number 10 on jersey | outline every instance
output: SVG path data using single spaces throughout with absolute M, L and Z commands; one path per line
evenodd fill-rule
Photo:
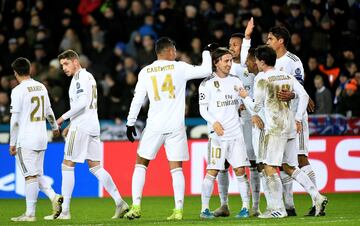
M 173 84 L 173 82 L 171 74 L 167 74 L 161 86 L 161 91 L 164 92 L 169 92 L 169 99 L 174 99 L 175 97 L 175 87 Z M 152 83 L 153 87 L 154 95 L 154 99 L 155 101 L 159 101 L 160 99 L 158 88 L 157 80 L 156 76 L 151 76 Z

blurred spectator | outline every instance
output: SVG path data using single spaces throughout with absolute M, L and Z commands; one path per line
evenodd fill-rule
M 70 28 L 68 28 L 65 32 L 65 33 L 60 43 L 59 50 L 59 52 L 63 52 L 65 50 L 72 49 L 78 53 L 81 54 L 82 52 L 82 44 L 79 39 L 74 29 Z
M 331 88 L 330 87 L 328 76 L 321 72 L 318 67 L 319 67 L 317 59 L 315 56 L 310 56 L 308 60 L 307 65 L 303 65 L 305 66 L 305 76 L 304 87 L 307 91 L 309 95 L 312 99 L 315 99 L 316 89 L 315 85 L 314 84 L 314 79 L 317 75 L 321 76 L 325 87 L 327 88 Z
M 325 64 L 320 64 L 319 66 L 319 70 L 323 73 L 327 75 L 330 83 L 330 85 L 332 88 L 334 84 L 340 74 L 340 68 L 336 65 L 334 57 L 332 53 L 328 52 L 326 55 L 326 57 Z
M 142 44 L 143 48 L 140 49 L 137 56 L 136 60 L 141 68 L 144 66 L 149 64 L 156 60 L 156 56 L 154 48 L 154 40 L 152 36 L 151 35 L 147 35 L 143 37 L 142 38 Z
M 191 64 L 195 65 L 199 65 L 202 61 L 202 43 L 199 37 L 194 37 L 191 42 L 191 50 L 188 54 L 191 60 Z
M 319 75 L 318 75 L 314 77 L 314 82 L 317 92 L 316 90 L 315 105 L 315 114 L 331 114 L 332 110 L 332 98 L 330 90 L 324 86 L 323 78 Z
M 158 35 L 156 31 L 155 21 L 153 15 L 147 14 L 144 18 L 144 24 L 139 28 L 139 32 L 142 38 L 143 36 L 149 35 L 156 39 L 158 38 Z
M 357 83 L 354 79 L 352 81 L 346 84 L 345 87 L 345 92 L 344 96 L 340 96 L 338 100 L 338 104 L 337 107 L 336 112 L 344 115 L 348 117 L 360 117 L 360 96 L 358 91 L 357 93 Z
M 49 90 L 49 94 L 51 99 L 51 105 L 54 112 L 56 118 L 58 118 L 66 112 L 66 109 L 68 109 L 67 102 L 64 100 L 68 98 L 64 98 L 63 93 L 64 92 L 62 88 L 59 86 L 54 86 Z
M 0 91 L 0 123 L 9 123 L 10 119 L 10 110 L 9 97 L 7 93 L 3 91 Z

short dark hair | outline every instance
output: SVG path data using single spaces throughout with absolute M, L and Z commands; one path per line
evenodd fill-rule
M 215 64 L 219 62 L 220 58 L 224 55 L 229 54 L 231 54 L 230 50 L 224 47 L 220 47 L 216 49 L 212 52 L 211 56 L 212 58 L 212 68 L 214 72 L 216 69 L 216 68 Z
M 246 36 L 242 33 L 233 33 L 230 38 L 240 38 L 242 39 Z
M 270 28 L 269 34 L 270 33 L 271 33 L 278 39 L 283 39 L 284 41 L 284 45 L 286 48 L 288 44 L 290 39 L 290 34 L 287 28 L 283 26 L 277 26 Z
M 171 39 L 167 37 L 163 37 L 159 38 L 156 42 L 155 46 L 155 50 L 156 54 L 159 54 L 164 50 L 168 48 L 172 48 L 175 47 L 175 42 Z
M 30 74 L 30 70 L 31 64 L 29 60 L 23 57 L 19 57 L 12 62 L 11 66 L 14 71 L 20 76 L 25 76 Z
M 75 59 L 79 59 L 79 56 L 74 50 L 70 49 L 69 50 L 65 50 L 65 51 L 58 55 L 58 60 L 60 61 L 62 59 L 67 59 L 71 60 Z
M 248 51 L 248 55 L 249 57 L 253 57 L 254 59 L 255 55 L 255 52 L 256 48 L 251 47 Z
M 275 66 L 276 60 L 277 55 L 276 54 L 275 50 L 274 50 L 270 47 L 266 45 L 262 45 L 262 46 L 257 47 L 255 51 L 255 56 L 259 61 L 263 60 L 266 65 L 271 66 Z

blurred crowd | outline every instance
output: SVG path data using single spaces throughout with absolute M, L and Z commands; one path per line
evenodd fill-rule
M 291 42 L 287 49 L 301 58 L 305 69 L 305 88 L 316 103 L 316 114 L 340 113 L 349 117 L 360 117 L 360 74 L 359 50 L 360 0 L 208 0 L 63 0 L 59 1 L 49 0 L 0 0 L 0 123 L 9 123 L 9 106 L 11 89 L 17 84 L 10 66 L 12 61 L 20 56 L 27 57 L 32 61 L 31 73 L 34 78 L 44 83 L 48 88 L 56 118 L 69 108 L 67 90 L 71 79 L 64 75 L 56 58 L 61 51 L 71 48 L 81 54 L 81 64 L 94 75 L 98 83 L 99 100 L 98 105 L 100 119 L 113 119 L 120 122 L 126 118 L 137 80 L 139 70 L 156 59 L 154 44 L 159 36 L 168 36 L 177 42 L 178 59 L 194 64 L 201 64 L 201 52 L 206 43 L 215 42 L 227 47 L 230 34 L 237 32 L 244 32 L 248 20 L 253 16 L 256 26 L 252 38 L 252 47 L 265 43 L 269 28 L 275 25 L 284 25 L 291 31 Z M 199 117 L 197 99 L 197 88 L 200 82 L 195 80 L 188 83 L 186 105 L 186 113 L 188 117 Z M 146 118 L 146 106 L 144 106 L 139 118 Z

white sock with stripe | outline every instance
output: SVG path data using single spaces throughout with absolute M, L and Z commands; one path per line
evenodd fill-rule
M 29 216 L 35 216 L 36 207 L 37 197 L 38 199 L 39 185 L 38 180 L 37 178 L 33 178 L 25 181 L 25 189 L 26 207 L 26 215 Z
M 147 168 L 146 166 L 140 164 L 136 164 L 135 166 L 133 175 L 132 180 L 132 195 L 133 205 L 140 205 L 141 203 L 142 194 L 144 185 L 145 183 L 146 172 Z
M 72 194 L 74 187 L 75 182 L 74 171 L 74 167 L 71 167 L 64 164 L 62 164 L 62 194 L 64 198 L 64 200 L 62 206 L 62 213 L 64 214 L 68 214 L 70 211 L 70 202 Z
M 226 205 L 228 205 L 228 194 L 229 182 L 229 178 L 228 169 L 219 171 L 217 177 L 218 183 L 219 197 L 221 202 L 221 206 Z
M 301 168 L 301 169 L 304 173 L 308 175 L 308 176 L 311 180 L 316 188 L 317 189 L 316 177 L 315 173 L 312 168 L 311 165 L 307 165 L 302 167 Z M 315 206 L 315 202 L 316 201 L 312 200 L 313 204 L 312 202 L 312 205 Z
M 38 177 L 39 186 L 40 190 L 50 199 L 51 202 L 55 197 L 56 193 L 55 192 L 44 176 L 39 176 L 41 177 Z
M 236 178 L 238 182 L 238 187 L 239 191 L 242 201 L 242 208 L 244 208 L 249 209 L 250 203 L 250 188 L 246 173 L 245 175 L 240 176 L 236 176 Z
M 259 208 L 260 192 L 260 177 L 256 167 L 250 167 L 250 181 L 252 196 L 252 209 L 256 210 Z
M 172 181 L 174 196 L 175 205 L 175 209 L 183 209 L 184 200 L 185 186 L 185 179 L 184 177 L 182 168 L 175 168 L 170 171 L 172 176 Z
M 295 208 L 293 197 L 293 178 L 283 171 L 280 171 L 280 175 L 282 184 L 284 200 L 286 209 L 291 209 Z
M 202 212 L 206 209 L 209 209 L 209 204 L 210 200 L 213 190 L 214 185 L 215 177 L 209 174 L 206 174 L 203 181 L 202 186 L 201 200 L 202 204 L 201 212 Z
M 123 201 L 119 192 L 110 174 L 100 165 L 90 168 L 90 172 L 96 176 L 99 181 L 104 187 L 107 192 L 108 192 L 115 202 L 116 206 L 120 206 L 121 205 Z
M 316 187 L 308 176 L 302 171 L 298 168 L 296 166 L 296 168 L 292 175 L 291 175 L 306 191 L 311 196 L 312 200 L 315 200 L 315 197 L 320 194 L 319 193 Z

